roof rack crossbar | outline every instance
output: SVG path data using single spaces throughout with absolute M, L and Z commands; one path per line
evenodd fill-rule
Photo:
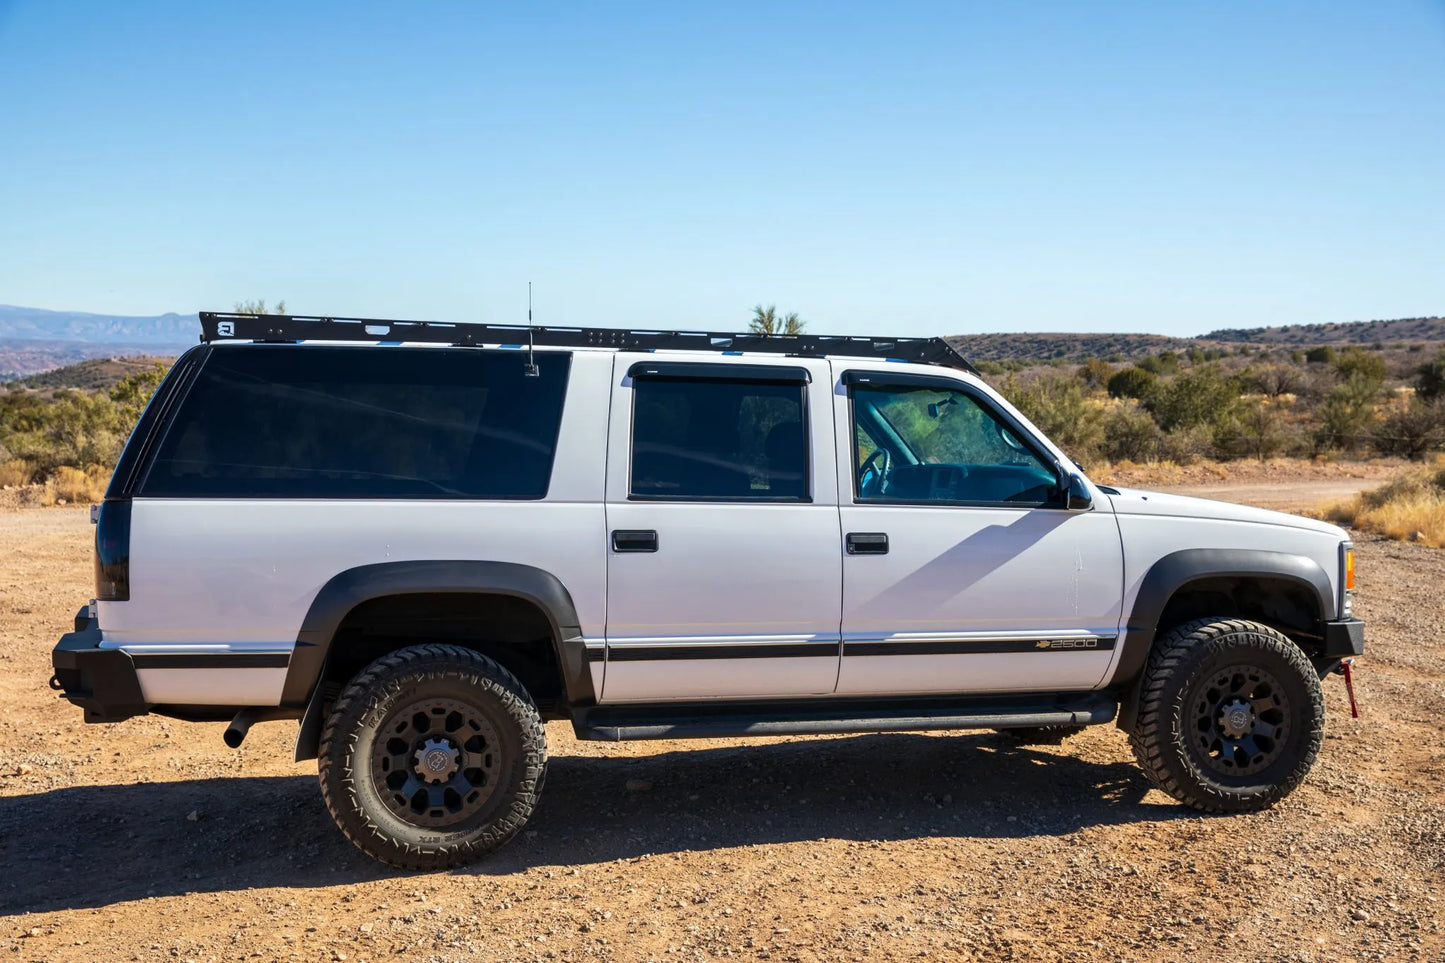
M 549 347 L 595 347 L 637 351 L 684 350 L 770 353 L 797 357 L 846 356 L 876 358 L 944 366 L 978 374 L 977 370 L 941 337 L 895 338 L 838 335 L 773 335 L 676 330 L 637 330 L 564 326 L 537 326 L 530 328 L 535 345 Z M 200 315 L 202 343 L 230 340 L 287 343 L 309 340 L 368 342 L 417 342 L 469 347 L 487 344 L 517 344 L 527 341 L 528 325 L 515 324 L 469 323 L 265 314 L 261 315 L 202 311 Z

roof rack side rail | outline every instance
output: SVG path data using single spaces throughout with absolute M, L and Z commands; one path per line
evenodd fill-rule
M 939 365 L 978 374 L 977 370 L 942 338 L 892 338 L 859 336 L 791 335 L 544 326 L 497 324 L 211 312 L 199 312 L 202 343 L 229 340 L 281 343 L 315 340 L 378 343 L 417 342 L 471 347 L 485 344 L 524 345 L 530 329 L 535 346 L 610 348 L 635 351 L 676 350 L 770 353 L 797 357 L 850 356 Z

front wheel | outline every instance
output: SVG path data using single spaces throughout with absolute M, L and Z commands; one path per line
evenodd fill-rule
M 319 777 L 324 800 L 340 829 L 354 845 L 376 859 L 405 869 L 438 869 L 454 866 L 496 849 L 518 832 L 529 818 L 542 788 L 547 758 L 544 730 L 536 708 L 520 681 L 496 662 L 474 651 L 452 645 L 419 645 L 398 650 L 371 663 L 346 686 L 329 716 L 319 745 Z
M 1157 642 L 1144 671 L 1138 715 L 1130 739 L 1136 759 L 1151 783 L 1182 802 L 1208 812 L 1240 812 L 1268 808 L 1297 787 L 1312 768 L 1323 737 L 1324 707 L 1318 676 L 1300 648 L 1273 628 L 1249 621 L 1204 619 L 1175 628 Z

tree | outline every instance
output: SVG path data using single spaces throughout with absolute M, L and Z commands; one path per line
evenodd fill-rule
M 1428 402 L 1416 397 L 1390 413 L 1376 428 L 1375 443 L 1380 452 L 1387 455 L 1401 455 L 1414 460 L 1423 460 L 1426 455 L 1445 446 L 1445 400 Z
M 234 302 L 234 313 L 241 314 L 264 315 L 269 313 L 280 314 L 286 314 L 286 305 L 284 299 L 277 302 L 274 311 L 268 311 L 265 300 L 250 300 Z
M 1158 384 L 1158 377 L 1153 373 L 1142 368 L 1135 367 L 1122 370 L 1111 376 L 1107 383 L 1109 395 L 1116 398 L 1125 398 L 1142 399 L 1152 394 Z
M 1440 349 L 1434 361 L 1421 366 L 1418 371 L 1416 386 L 1417 395 L 1422 399 L 1428 402 L 1445 396 L 1445 349 Z
M 1091 390 L 1104 388 L 1114 374 L 1113 366 L 1099 358 L 1091 357 L 1082 365 L 1078 369 L 1076 374 Z
M 760 304 L 753 309 L 754 316 L 749 322 L 749 332 L 770 336 L 777 335 L 798 335 L 803 333 L 805 324 L 796 312 L 791 312 L 785 315 L 779 316 L 775 305 L 770 305 L 765 308 Z
M 1202 425 L 1214 425 L 1233 414 L 1239 395 L 1237 387 L 1214 364 L 1196 367 L 1160 385 L 1159 389 L 1140 399 L 1145 408 L 1152 414 L 1165 432 Z
M 1388 365 L 1381 355 L 1365 351 L 1355 347 L 1351 347 L 1338 355 L 1333 366 L 1343 381 L 1349 381 L 1358 377 L 1369 383 L 1374 384 L 1378 390 L 1388 376 Z

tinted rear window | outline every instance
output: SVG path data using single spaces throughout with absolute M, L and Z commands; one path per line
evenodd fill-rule
M 537 499 L 547 494 L 571 358 L 567 354 L 537 354 L 540 377 L 525 378 L 521 352 L 383 347 L 243 346 L 213 349 L 159 449 L 141 492 L 151 496 L 410 497 Z
M 677 381 L 637 378 L 634 387 L 635 398 L 630 493 L 632 498 L 683 499 L 807 500 L 808 491 L 805 385 L 713 380 Z

